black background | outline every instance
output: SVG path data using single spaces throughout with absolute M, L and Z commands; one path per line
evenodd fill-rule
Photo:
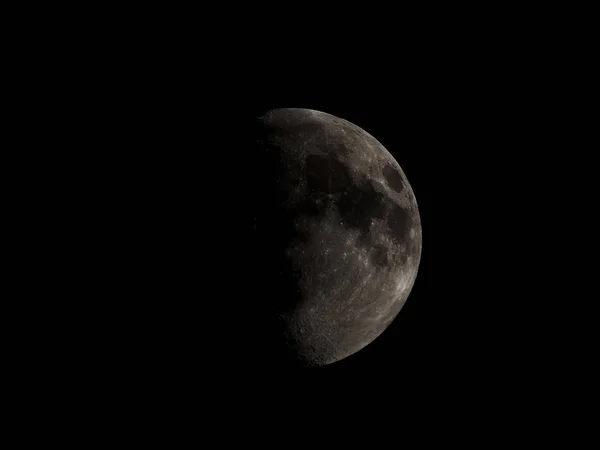
M 233 42 L 250 41 L 249 49 L 235 52 L 220 47 L 213 36 L 180 52 L 186 39 L 167 46 L 161 35 L 154 46 L 143 34 L 129 47 L 122 38 L 102 56 L 87 42 L 82 50 L 65 54 L 66 65 L 53 48 L 50 60 L 39 65 L 44 95 L 49 97 L 34 113 L 59 120 L 43 133 L 45 155 L 72 177 L 59 178 L 65 191 L 49 197 L 55 216 L 60 198 L 65 200 L 69 220 L 58 224 L 74 245 L 73 254 L 60 249 L 74 266 L 61 274 L 68 283 L 60 284 L 60 296 L 67 285 L 76 300 L 59 312 L 73 328 L 64 341 L 81 347 L 67 355 L 79 369 L 85 357 L 91 366 L 84 370 L 102 379 L 94 387 L 130 379 L 129 386 L 197 384 L 207 375 L 230 386 L 261 371 L 261 362 L 252 360 L 253 343 L 245 339 L 236 301 L 256 302 L 243 288 L 249 262 L 243 255 L 244 209 L 253 201 L 243 194 L 250 175 L 244 171 L 245 122 L 270 108 L 299 107 L 318 109 L 347 119 L 374 135 L 396 158 L 407 175 L 419 204 L 423 229 L 423 254 L 416 284 L 403 310 L 386 332 L 358 354 L 323 369 L 306 370 L 302 373 L 417 374 L 424 359 L 440 363 L 437 370 L 429 370 L 435 384 L 457 372 L 466 384 L 488 371 L 499 373 L 498 359 L 510 352 L 480 345 L 493 322 L 500 322 L 497 335 L 503 344 L 514 330 L 496 315 L 520 316 L 522 297 L 540 297 L 537 285 L 528 293 L 515 288 L 515 259 L 526 259 L 528 278 L 535 269 L 523 251 L 531 247 L 530 238 L 547 228 L 554 236 L 563 223 L 526 228 L 527 215 L 555 216 L 556 204 L 542 210 L 538 203 L 547 195 L 543 184 L 523 195 L 514 184 L 519 175 L 530 183 L 552 146 L 538 146 L 540 136 L 556 136 L 548 125 L 536 130 L 537 105 L 550 106 L 555 102 L 554 87 L 543 83 L 556 68 L 555 45 L 549 45 L 552 64 L 542 70 L 529 70 L 527 61 L 535 59 L 546 36 L 535 33 L 535 43 L 521 50 L 522 41 L 505 49 L 506 25 L 493 40 L 481 39 L 481 32 L 465 31 L 463 43 L 454 38 L 461 25 L 451 21 L 452 32 L 435 34 L 428 28 L 395 26 L 388 29 L 395 37 L 360 47 L 348 44 L 344 35 L 310 45 L 303 29 L 298 50 L 286 47 L 291 33 L 270 33 L 269 39 L 259 40 L 252 31 Z M 448 316 L 446 328 L 429 325 L 429 301 L 435 300 Z M 468 366 L 456 362 L 456 345 L 457 335 L 466 342 Z M 441 343 L 446 356 L 439 361 L 429 351 L 432 343 Z M 432 280 L 432 248 L 446 276 L 439 271 Z M 436 198 L 436 228 L 433 224 L 432 189 L 442 188 Z M 483 354 L 495 362 L 486 368 L 479 362 Z M 465 286 L 473 290 L 473 302 L 466 301 Z M 323 50 L 325 63 L 315 59 L 316 50 Z M 375 54 L 385 40 L 392 47 Z M 55 315 L 60 302 L 48 302 Z M 61 161 L 64 148 L 75 149 Z M 357 38 L 362 41 L 367 33 L 358 29 Z M 476 323 L 480 330 L 461 331 Z M 366 384 L 377 396 L 377 385 Z M 98 33 L 103 47 L 106 33 Z M 484 29 L 487 20 L 476 21 Z
M 431 88 L 427 97 L 423 96 L 423 80 L 409 88 L 376 90 L 372 81 L 347 86 L 324 81 L 309 85 L 290 83 L 235 84 L 235 78 L 205 81 L 198 87 L 186 76 L 159 80 L 132 75 L 105 80 L 88 100 L 97 103 L 99 113 L 82 126 L 87 136 L 93 135 L 93 150 L 80 160 L 92 169 L 84 174 L 94 191 L 84 202 L 91 207 L 91 217 L 85 222 L 93 241 L 96 270 L 84 277 L 93 279 L 94 311 L 80 326 L 95 329 L 95 368 L 112 377 L 126 373 L 137 386 L 158 378 L 192 381 L 197 378 L 252 380 L 255 376 L 278 372 L 261 353 L 260 344 L 253 342 L 253 304 L 261 301 L 260 292 L 247 290 L 258 259 L 247 252 L 246 234 L 251 225 L 253 199 L 248 194 L 255 177 L 265 175 L 252 172 L 249 149 L 253 119 L 270 109 L 290 107 L 314 109 L 344 118 L 369 132 L 391 152 L 403 169 L 416 195 L 423 229 L 423 248 L 418 276 L 408 301 L 392 324 L 379 338 L 358 353 L 326 367 L 295 371 L 302 376 L 344 372 L 358 374 L 396 373 L 407 378 L 417 377 L 423 339 L 418 320 L 432 291 L 431 271 L 432 223 L 431 177 L 437 146 L 441 139 L 437 118 L 444 104 Z

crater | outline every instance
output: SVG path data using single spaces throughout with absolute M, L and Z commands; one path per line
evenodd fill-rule
M 391 165 L 386 165 L 383 169 L 383 175 L 386 181 L 391 188 L 395 191 L 399 193 L 404 189 L 404 185 L 401 174 L 398 171 L 398 170 Z

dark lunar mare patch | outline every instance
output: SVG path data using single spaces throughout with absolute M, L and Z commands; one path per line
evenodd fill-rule
M 373 264 L 379 267 L 386 267 L 390 265 L 390 259 L 388 250 L 385 246 L 380 244 L 377 244 L 372 247 L 370 254 L 370 259 Z
M 329 145 L 328 148 L 330 149 L 331 153 L 342 156 L 347 156 L 351 153 L 350 146 L 348 143 L 342 142 L 336 142 L 334 143 Z
M 410 213 L 404 208 L 396 204 L 390 204 L 390 209 L 388 213 L 387 220 L 388 227 L 390 228 L 392 236 L 400 243 L 402 243 L 410 239 L 409 235 L 413 222 Z
M 309 155 L 306 159 L 306 175 L 309 190 L 313 193 L 326 194 L 336 194 L 342 192 L 351 182 L 350 174 L 344 164 L 335 158 L 317 155 Z
M 376 191 L 370 182 L 365 182 L 361 185 L 352 184 L 347 187 L 344 195 L 340 199 L 338 205 L 339 212 L 343 220 L 349 227 L 358 229 L 363 233 L 368 233 L 370 228 L 372 218 L 384 218 L 386 211 L 386 197 L 382 194 Z
M 277 133 L 280 137 L 287 138 L 292 138 L 296 139 L 302 134 L 306 135 L 311 137 L 311 139 L 318 140 L 320 136 L 324 133 L 324 128 L 322 124 L 313 122 L 305 123 L 284 122 L 276 129 Z
M 401 174 L 391 165 L 386 165 L 383 170 L 383 174 L 389 186 L 395 191 L 399 193 L 404 189 L 404 185 Z

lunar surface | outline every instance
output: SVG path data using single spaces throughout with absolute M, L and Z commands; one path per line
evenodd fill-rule
M 253 207 L 252 229 L 254 246 L 252 256 L 255 290 L 268 306 L 265 311 L 274 325 L 267 339 L 279 341 L 276 345 L 268 344 L 273 358 L 298 366 L 323 366 L 340 360 L 359 351 L 379 336 L 392 322 L 406 302 L 417 275 L 421 252 L 421 224 L 415 196 L 403 171 L 391 154 L 370 134 L 346 120 L 318 111 L 302 109 L 279 109 L 270 111 L 258 119 L 255 128 L 253 157 L 259 174 L 252 187 L 251 198 L 258 199 Z

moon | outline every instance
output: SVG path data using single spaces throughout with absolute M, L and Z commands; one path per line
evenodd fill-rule
M 268 313 L 276 325 L 270 338 L 278 340 L 280 345 L 269 347 L 273 358 L 302 366 L 324 366 L 348 357 L 370 344 L 391 324 L 407 300 L 416 279 L 421 255 L 422 231 L 417 203 L 408 179 L 399 164 L 383 145 L 363 129 L 341 118 L 323 112 L 307 109 L 287 108 L 272 110 L 257 119 L 254 131 L 255 165 L 261 168 L 252 188 L 256 199 L 252 226 L 256 257 L 256 282 L 268 306 Z

